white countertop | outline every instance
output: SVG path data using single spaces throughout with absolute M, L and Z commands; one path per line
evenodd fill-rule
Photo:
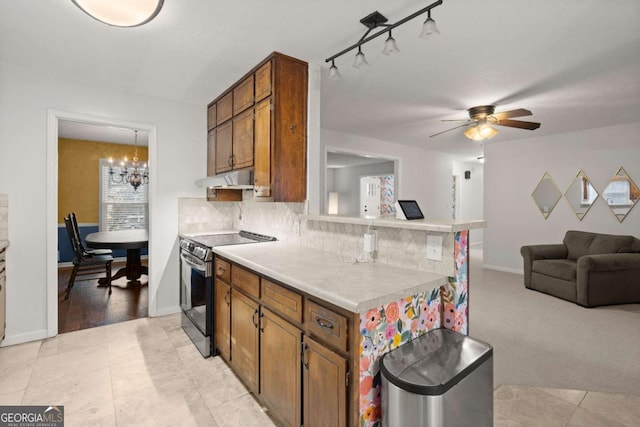
M 377 263 L 349 263 L 341 260 L 338 254 L 323 251 L 302 246 L 292 243 L 279 241 L 254 244 L 213 247 L 215 253 L 250 269 L 354 313 L 363 313 L 370 309 L 417 293 L 431 290 L 447 283 L 447 276 L 422 271 L 406 269 Z
M 358 217 L 354 217 L 334 215 L 305 215 L 306 220 L 341 223 L 363 225 L 377 227 L 397 228 L 448 233 L 472 229 L 479 229 L 487 227 L 487 222 L 483 220 L 429 220 L 425 219 L 417 220 L 401 220 L 393 218 L 380 218 L 370 219 Z

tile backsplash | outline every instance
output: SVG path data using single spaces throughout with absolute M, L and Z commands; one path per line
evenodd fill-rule
M 276 203 L 245 201 L 241 202 L 210 202 L 205 199 L 181 198 L 179 202 L 179 233 L 184 234 L 199 234 L 223 230 L 245 230 L 277 237 L 279 240 L 297 242 L 305 246 L 339 254 L 346 261 L 372 261 L 369 255 L 363 251 L 363 236 L 368 227 L 364 225 L 307 220 L 303 216 L 305 209 L 304 203 Z M 394 228 L 376 227 L 378 234 L 377 250 L 374 254 L 373 260 L 380 263 L 418 270 L 427 271 L 452 276 L 454 271 L 453 242 L 454 233 L 442 233 Z M 442 235 L 443 245 L 443 258 L 441 262 L 428 260 L 426 256 L 426 242 L 428 234 Z

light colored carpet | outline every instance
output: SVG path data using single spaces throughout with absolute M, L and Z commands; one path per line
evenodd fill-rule
M 514 384 L 569 389 L 588 390 L 640 395 L 640 304 L 635 304 L 601 307 L 589 309 L 524 287 L 522 275 L 495 271 L 482 268 L 482 249 L 471 249 L 469 335 L 485 341 L 494 346 L 494 386 L 501 384 Z

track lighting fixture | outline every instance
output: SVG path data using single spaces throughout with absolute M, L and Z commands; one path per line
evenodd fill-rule
M 395 40 L 392 36 L 391 31 L 390 29 L 389 34 L 389 35 L 385 42 L 384 48 L 382 52 L 384 54 L 388 56 L 392 55 L 399 52 L 400 51 L 397 45 Z
M 353 66 L 356 68 L 361 68 L 369 64 L 362 50 L 361 46 L 379 36 L 388 33 L 382 53 L 386 55 L 391 55 L 399 52 L 395 39 L 392 37 L 391 30 L 427 12 L 428 16 L 424 23 L 420 37 L 426 38 L 434 34 L 440 33 L 436 26 L 435 20 L 431 19 L 431 9 L 432 9 L 442 4 L 443 0 L 439 0 L 404 18 L 393 24 L 387 24 L 388 19 L 380 13 L 376 11 L 361 19 L 360 22 L 368 28 L 364 35 L 357 42 L 328 58 L 324 61 L 331 64 L 329 71 L 329 77 L 335 79 L 341 76 L 335 63 L 335 59 L 357 48 L 358 49 Z M 380 31 L 370 35 L 371 31 L 379 27 L 385 27 Z
M 441 33 L 436 26 L 436 22 L 431 18 L 431 10 L 428 11 L 428 16 L 423 25 L 422 31 L 419 36 L 420 38 L 427 39 L 431 37 L 432 35 Z

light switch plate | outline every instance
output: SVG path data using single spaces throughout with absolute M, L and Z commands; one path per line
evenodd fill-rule
M 442 261 L 442 250 L 443 252 L 442 243 L 442 236 L 438 235 L 427 235 L 427 259 L 435 261 Z

